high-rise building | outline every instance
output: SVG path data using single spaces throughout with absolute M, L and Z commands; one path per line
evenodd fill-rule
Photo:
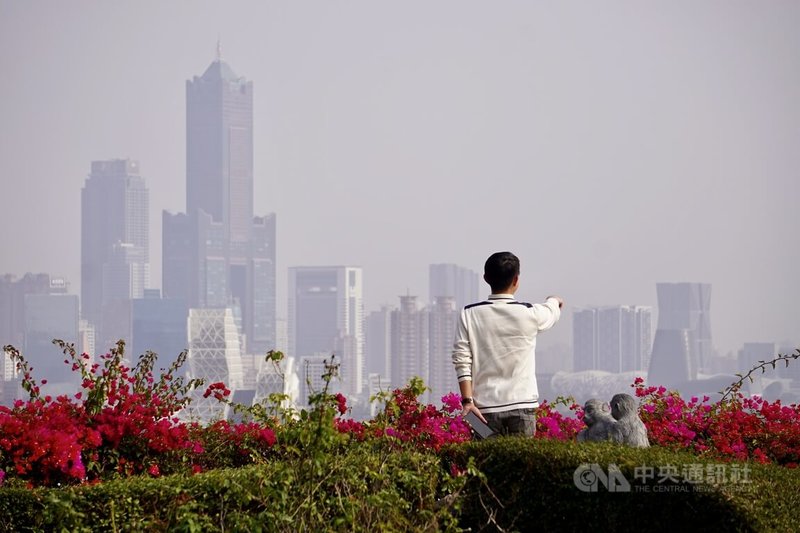
M 641 306 L 603 306 L 577 309 L 573 312 L 573 345 L 574 367 L 576 371 L 589 370 L 600 370 L 616 373 L 647 369 L 651 345 L 651 308 Z
M 219 402 L 212 397 L 204 398 L 203 393 L 206 387 L 214 383 L 223 382 L 232 392 L 242 388 L 244 380 L 238 328 L 233 313 L 230 309 L 190 309 L 188 321 L 188 337 L 189 353 L 187 358 L 189 378 L 201 378 L 205 380 L 204 387 L 193 390 L 191 403 L 185 415 L 191 419 L 206 422 L 223 417 L 225 413 L 225 405 Z
M 400 308 L 392 312 L 391 327 L 391 380 L 392 386 L 398 388 L 407 385 L 410 379 L 414 377 L 420 377 L 427 383 L 429 379 L 428 367 L 429 363 L 428 343 L 429 339 L 429 327 L 428 314 L 426 309 L 418 307 L 416 296 L 400 296 Z
M 437 297 L 428 309 L 429 319 L 429 366 L 428 385 L 431 389 L 430 394 L 431 402 L 437 404 L 445 394 L 459 390 L 454 366 L 452 360 L 452 354 L 458 314 L 454 297 Z
M 645 370 L 649 368 L 652 349 L 653 338 L 652 319 L 652 308 L 640 306 L 636 308 L 636 311 L 629 317 L 633 322 L 633 327 L 634 335 L 632 339 L 633 345 L 627 353 L 630 355 L 623 358 L 623 369 L 632 370 Z
M 44 273 L 36 274 L 27 273 L 20 280 L 11 274 L 0 275 L 0 346 L 11 345 L 18 349 L 22 349 L 24 340 L 25 322 L 24 304 L 26 294 L 49 294 L 51 290 L 51 283 L 50 276 Z
M 224 239 L 232 243 L 249 244 L 253 217 L 253 83 L 235 74 L 229 65 L 218 57 L 206 70 L 202 76 L 186 82 L 187 116 L 187 180 L 186 199 L 187 213 L 192 214 L 199 209 L 210 215 L 214 222 L 221 223 L 224 229 Z
M 56 338 L 75 344 L 78 351 L 82 348 L 78 332 L 78 296 L 68 294 L 68 283 L 62 278 L 52 278 L 47 274 L 28 274 L 19 279 L 9 273 L 0 277 L 0 346 L 11 345 L 21 352 L 34 370 L 33 376 L 37 381 L 48 380 L 47 393 L 75 392 L 78 380 L 68 365 L 63 364 L 64 356 L 51 341 Z M 15 365 L 4 352 L 0 360 L 0 387 L 3 405 L 9 405 L 20 395 L 19 376 Z
M 181 352 L 188 349 L 187 323 L 188 309 L 184 301 L 177 299 L 163 299 L 157 289 L 148 289 L 145 293 L 143 298 L 132 300 L 132 342 L 130 352 L 135 358 L 149 350 L 159 355 L 159 365 L 165 368 L 175 360 Z M 180 369 L 181 374 L 186 369 Z
M 80 374 L 71 370 L 71 366 L 64 363 L 64 354 L 52 342 L 55 338 L 78 346 L 79 336 L 79 301 L 77 295 L 67 294 L 66 285 L 62 280 L 51 280 L 51 284 L 55 283 L 56 287 L 48 294 L 25 294 L 24 314 L 25 324 L 23 354 L 30 366 L 36 370 L 32 373 L 37 381 L 47 380 L 47 393 L 55 396 L 77 392 L 80 381 Z
M 598 364 L 597 359 L 597 312 L 596 308 L 575 308 L 572 315 L 573 321 L 573 351 L 574 369 L 576 372 L 597 369 Z
M 671 386 L 687 381 L 697 379 L 698 372 L 706 367 L 713 353 L 710 325 L 710 307 L 711 285 L 706 283 L 657 283 L 658 305 L 658 325 L 655 336 L 648 374 L 648 381 L 653 384 Z
M 289 355 L 298 358 L 323 354 L 335 354 L 340 366 L 340 374 L 346 393 L 361 394 L 364 377 L 364 323 L 362 271 L 361 267 L 335 266 L 331 267 L 289 267 L 288 319 Z
M 369 313 L 366 318 L 365 341 L 365 370 L 367 374 L 375 374 L 380 379 L 386 381 L 391 379 L 391 319 L 393 307 L 384 304 L 379 310 Z
M 149 194 L 136 161 L 127 160 L 92 161 L 90 174 L 82 191 L 81 214 L 81 315 L 96 328 L 100 350 L 107 350 L 111 344 L 120 338 L 130 339 L 129 319 L 120 318 L 132 298 L 141 298 L 144 290 L 149 284 Z
M 276 220 L 275 213 L 253 219 L 251 248 L 249 255 L 247 281 L 244 300 L 245 304 L 243 311 L 244 315 L 249 321 L 246 331 L 248 338 L 248 347 L 251 352 L 264 353 L 269 350 L 277 348 L 276 311 Z
M 429 303 L 433 304 L 438 297 L 449 297 L 454 298 L 456 309 L 460 310 L 465 306 L 478 301 L 479 297 L 479 277 L 476 272 L 454 264 L 430 264 L 429 269 Z
M 229 65 L 218 57 L 202 75 L 187 82 L 187 165 L 186 214 L 163 213 L 163 289 L 165 298 L 183 299 L 191 308 L 238 308 L 246 352 L 257 353 L 275 348 L 275 254 L 276 230 L 274 213 L 260 218 L 253 215 L 253 83 L 235 74 Z

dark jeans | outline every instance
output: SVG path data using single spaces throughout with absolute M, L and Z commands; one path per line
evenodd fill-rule
M 531 408 L 526 408 L 494 413 L 482 413 L 488 424 L 497 436 L 506 435 L 513 435 L 517 434 L 530 436 L 534 436 L 536 427 L 535 409 Z

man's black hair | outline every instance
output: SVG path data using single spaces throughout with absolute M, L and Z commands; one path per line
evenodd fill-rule
M 520 263 L 518 258 L 511 252 L 498 252 L 493 254 L 486 260 L 484 268 L 484 279 L 490 285 L 492 292 L 497 293 L 509 288 L 513 282 L 515 277 L 520 274 Z

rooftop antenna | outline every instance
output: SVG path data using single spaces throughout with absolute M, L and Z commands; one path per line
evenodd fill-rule
M 217 61 L 221 61 L 222 59 L 222 50 L 221 39 L 218 33 L 217 47 L 216 50 L 216 57 Z

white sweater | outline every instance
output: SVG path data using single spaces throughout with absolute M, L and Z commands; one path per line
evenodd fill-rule
M 538 406 L 538 391 L 535 373 L 535 346 L 538 333 L 551 328 L 560 319 L 560 310 L 557 298 L 548 298 L 544 304 L 531 304 L 517 301 L 511 294 L 492 294 L 486 301 L 466 306 L 461 312 L 457 328 L 452 356 L 459 382 L 471 379 L 475 404 L 482 412 L 491 413 Z

